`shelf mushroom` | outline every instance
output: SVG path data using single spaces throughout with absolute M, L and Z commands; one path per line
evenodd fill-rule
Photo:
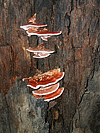
M 38 93 L 37 94 L 37 90 L 35 94 L 35 91 L 32 91 L 32 95 L 33 93 L 34 97 L 39 98 L 41 97 L 45 99 L 43 100 L 48 102 L 57 98 L 62 95 L 62 94 L 64 90 L 63 86 L 62 88 L 60 88 L 53 92 L 51 92 L 48 94 L 43 93 L 45 94 L 43 97 L 42 92 L 40 96 L 40 93 Z M 42 90 L 43 90 L 43 89 L 42 88 Z M 39 92 L 39 89 L 38 91 Z
M 48 49 L 44 48 L 44 47 L 43 43 L 40 44 L 36 47 L 38 48 L 33 49 L 35 48 L 30 47 L 27 49 L 26 50 L 30 52 L 32 52 L 36 55 L 32 56 L 35 58 L 43 58 L 47 57 L 52 53 L 56 51 L 52 51 Z
M 31 23 L 19 27 L 22 28 L 22 29 L 27 30 L 30 29 L 29 31 L 31 32 L 34 32 L 38 30 L 38 28 L 45 27 L 47 26 L 47 24 L 37 24 L 35 21 L 36 21 L 36 13 L 34 14 L 33 17 L 30 18 L 29 21 Z M 32 29 L 31 29 L 32 28 Z
M 26 31 L 28 35 L 29 36 L 34 35 L 38 35 L 36 36 L 41 37 L 41 39 L 45 40 L 46 42 L 47 40 L 47 38 L 55 35 L 59 35 L 63 32 L 61 31 L 55 31 L 57 32 L 48 31 L 45 27 L 44 29 L 35 31 L 29 30 Z
M 46 54 L 39 53 L 41 54 L 34 55 L 33 58 L 44 58 L 49 56 L 51 54 L 44 53 Z
M 45 87 L 55 84 L 59 81 L 64 77 L 64 72 L 60 72 L 60 69 L 54 69 L 52 70 L 51 70 L 42 74 L 39 74 L 33 77 L 27 78 L 24 78 L 21 80 L 25 81 L 27 79 L 29 80 L 28 85 L 26 85 L 34 89 L 38 89 L 40 87 Z
M 38 88 L 40 89 L 33 91 L 32 92 L 33 95 L 37 95 L 41 96 L 50 94 L 56 91 L 57 91 L 57 90 L 59 87 L 59 83 L 55 84 L 50 86 Z
M 46 100 L 48 102 L 57 98 L 63 93 L 64 89 L 65 88 L 58 88 L 60 89 L 56 89 L 58 90 L 50 94 L 43 96 L 45 102 Z
M 22 26 L 19 27 L 27 31 L 28 29 L 32 28 L 33 31 L 30 32 L 34 32 L 34 28 L 35 30 L 41 27 L 44 27 L 48 25 L 46 24 L 38 24 L 36 23 L 32 24 L 34 23 L 30 23 Z

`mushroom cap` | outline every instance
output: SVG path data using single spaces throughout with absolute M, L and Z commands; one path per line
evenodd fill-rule
M 35 35 L 43 37 L 47 36 L 45 37 L 50 36 L 48 37 L 55 35 L 59 35 L 63 32 L 62 31 L 58 31 L 54 32 L 46 30 L 39 30 L 41 31 L 36 31 L 34 32 L 30 31 L 26 31 L 28 35 L 28 36 Z
M 44 58 L 49 56 L 51 54 L 46 53 L 42 54 L 44 53 L 40 53 L 38 54 L 33 56 L 33 58 Z
M 39 95 L 40 96 L 50 94 L 56 91 L 59 87 L 59 83 L 49 86 L 45 87 L 43 87 L 38 90 L 34 91 L 32 91 L 32 94 Z
M 59 73 L 60 72 L 60 68 L 56 69 L 55 69 L 48 71 L 44 73 L 43 73 L 39 70 L 37 68 L 37 71 L 34 77 L 39 76 L 41 75 L 48 74 L 50 75 Z M 22 81 L 24 81 L 28 79 L 28 80 L 34 78 L 32 77 L 28 77 L 30 78 L 23 78 Z
M 47 24 L 37 24 L 37 23 L 30 23 L 30 24 L 26 24 L 26 25 L 20 26 L 20 28 L 24 29 L 24 30 L 28 30 L 29 28 L 30 30 L 28 31 L 30 33 L 30 32 L 36 32 L 33 30 L 33 28 L 39 28 L 39 27 L 44 27 L 47 26 Z M 32 28 L 32 29 L 31 29 Z
M 56 69 L 52 70 L 42 74 L 40 74 L 36 76 L 29 78 L 29 81 L 27 86 L 28 86 L 34 89 L 38 89 L 40 87 L 47 87 L 47 86 L 55 84 L 59 81 L 64 77 L 64 72 L 59 72 L 60 69 Z
M 60 88 L 58 89 L 54 92 L 50 94 L 43 96 L 45 102 L 46 100 L 48 102 L 57 98 L 63 93 L 64 89 L 65 88 Z
M 36 47 L 38 48 L 33 49 L 35 48 L 30 47 L 27 49 L 26 50 L 30 52 L 33 52 L 45 54 L 48 53 L 48 54 L 51 53 L 55 52 L 45 48 L 42 42 L 41 44 L 40 44 Z

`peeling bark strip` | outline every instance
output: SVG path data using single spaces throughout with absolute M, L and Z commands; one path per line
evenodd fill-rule
M 46 119 L 50 125 L 50 132 L 53 133 L 59 132 L 63 133 L 67 133 L 71 132 L 71 128 L 72 126 L 71 122 L 77 106 L 81 98 L 84 93 L 87 86 L 88 80 L 89 78 L 93 77 L 94 71 L 98 70 L 99 62 L 99 54 L 100 50 L 99 45 L 100 38 L 99 21 L 99 14 L 100 14 L 98 1 L 86 0 L 82 1 L 70 0 L 72 1 L 60 0 L 52 0 L 54 1 L 46 0 L 32 0 L 28 1 L 21 0 L 9 1 L 1 1 L 1 13 L 0 18 L 1 22 L 0 35 L 0 65 L 2 69 L 0 70 L 1 84 L 2 85 L 0 89 L 3 91 L 4 89 L 8 90 L 10 82 L 12 82 L 15 77 L 21 77 L 19 78 L 32 76 L 35 74 L 36 68 L 44 72 L 50 70 L 61 67 L 61 71 L 65 71 L 66 74 L 63 80 L 59 85 L 64 86 L 65 90 L 61 100 L 60 99 L 56 100 L 57 104 L 52 108 L 48 111 Z M 42 42 L 35 36 L 28 38 L 25 31 L 20 29 L 20 25 L 28 24 L 29 19 L 34 15 L 32 14 L 37 13 L 37 23 L 47 24 L 50 31 L 58 31 L 62 30 L 62 34 L 58 37 L 52 37 L 48 39 L 48 42 L 45 42 L 46 49 L 55 50 L 55 54 L 47 58 L 43 59 L 34 59 L 32 54 L 25 50 L 29 47 L 35 47 Z M 21 109 L 26 110 L 22 106 L 23 101 L 19 100 L 17 107 L 15 105 L 19 98 L 19 93 L 17 93 L 18 85 L 16 85 L 14 91 L 12 88 L 12 97 L 11 102 L 9 102 L 11 114 L 14 113 L 14 120 L 12 117 L 12 122 L 15 126 L 9 125 L 12 131 L 17 132 L 15 127 L 19 127 L 19 132 L 23 131 L 23 121 L 30 125 L 31 117 L 29 121 L 26 122 L 22 116 L 22 114 L 26 112 L 19 113 Z M 2 123 L 2 129 L 0 132 L 5 132 L 10 133 L 8 124 L 3 123 L 7 123 L 6 116 L 8 111 L 4 103 L 3 103 L 2 113 L 5 117 L 1 117 Z M 22 99 L 24 98 L 23 91 L 20 97 Z M 55 109 L 58 113 L 57 118 L 55 116 Z M 29 102 L 25 102 L 25 105 L 29 106 Z M 18 114 L 19 112 L 18 119 L 15 114 Z M 1 47 L 7 46 L 7 48 L 3 48 Z M 9 67 L 11 71 L 9 75 Z M 37 112 L 41 110 L 37 108 Z M 33 112 L 33 110 L 29 110 L 29 112 Z M 35 131 L 37 131 L 36 127 L 34 127 Z M 8 129 L 7 131 L 3 131 L 4 129 Z M 7 110 L 7 112 L 4 113 L 4 110 Z M 15 98 L 15 93 L 16 94 L 16 100 Z M 3 58 L 3 63 L 1 62 Z M 0 98 L 3 99 L 3 96 Z M 13 104 L 10 103 L 13 102 Z M 28 116 L 28 114 L 25 115 Z

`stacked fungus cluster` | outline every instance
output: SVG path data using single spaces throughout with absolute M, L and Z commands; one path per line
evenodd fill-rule
M 64 76 L 64 72 L 60 72 L 60 68 L 57 69 L 54 69 L 46 72 L 44 73 L 40 73 L 33 76 L 35 77 L 24 78 L 21 80 L 26 81 L 24 80 L 28 79 L 28 85 L 26 85 L 30 87 L 35 90 L 31 92 L 33 93 L 32 94 L 37 98 L 43 97 L 44 101 L 48 101 L 48 102 L 57 98 L 63 93 L 64 89 L 63 87 L 61 88 L 59 88 L 59 82 Z M 28 36 L 34 35 L 38 35 L 36 36 L 41 37 L 42 40 L 47 41 L 47 38 L 52 36 L 55 35 L 59 35 L 63 32 L 62 31 L 52 32 L 47 30 L 47 28 L 43 28 L 48 25 L 46 24 L 37 24 L 36 21 L 36 14 L 35 12 L 34 16 L 29 19 L 29 24 L 21 26 L 19 27 L 22 28 L 26 31 L 26 32 Z M 38 48 L 34 48 L 30 47 L 27 49 L 26 50 L 30 52 L 33 52 L 34 54 L 33 58 L 43 58 L 48 57 L 51 53 L 55 52 L 45 48 L 42 42 L 41 44 L 40 44 L 36 47 Z

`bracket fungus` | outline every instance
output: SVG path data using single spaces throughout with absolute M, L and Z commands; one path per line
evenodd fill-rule
M 30 32 L 34 32 L 38 30 L 36 29 L 47 26 L 47 24 L 38 24 L 34 21 L 36 21 L 36 12 L 33 16 L 33 18 L 32 16 L 29 20 L 30 23 L 19 27 L 25 30 L 29 30 Z
M 46 95 L 50 94 L 56 91 L 59 87 L 59 83 L 49 86 L 45 87 L 43 87 L 38 90 L 34 91 L 32 91 L 32 94 L 39 95 L 39 96 Z
M 60 68 L 56 69 L 55 69 L 45 72 L 46 73 L 42 73 L 40 72 L 35 74 L 34 77 L 24 78 L 21 80 L 24 81 L 28 79 L 28 85 L 26 86 L 32 87 L 30 88 L 35 89 L 32 93 L 34 96 L 34 97 L 38 98 L 43 97 L 41 98 L 45 99 L 43 100 L 48 102 L 57 98 L 63 93 L 64 89 L 63 87 L 61 88 L 59 88 L 59 82 L 64 76 L 64 72 L 60 72 Z M 36 12 L 29 20 L 29 24 L 27 24 L 19 27 L 21 28 L 25 30 L 26 30 L 27 35 L 29 36 L 34 35 L 38 35 L 36 36 L 41 37 L 42 40 L 47 41 L 48 38 L 52 36 L 59 35 L 63 32 L 61 31 L 56 31 L 54 32 L 50 31 L 46 28 L 43 28 L 47 26 L 47 24 L 37 24 L 36 21 Z M 37 46 L 37 48 L 33 49 L 35 48 L 30 47 L 27 49 L 26 50 L 30 52 L 33 52 L 34 54 L 33 58 L 44 58 L 49 56 L 50 54 L 56 52 L 45 48 L 44 47 L 43 43 L 41 43 L 41 44 Z
M 48 102 L 57 98 L 63 93 L 64 89 L 65 88 L 59 88 L 58 90 L 50 94 L 43 96 L 45 102 L 46 100 Z
M 46 27 L 48 25 L 46 24 L 38 24 L 34 21 L 36 21 L 36 12 L 33 16 L 33 18 L 32 16 L 29 20 L 30 23 L 19 27 L 21 28 L 25 30 L 26 30 L 28 36 L 34 35 L 38 35 L 36 36 L 41 37 L 42 40 L 47 41 L 47 37 L 48 38 L 55 35 L 59 35 L 63 32 L 61 31 L 55 31 L 57 32 L 48 31 L 47 28 L 44 28 L 43 27 Z M 38 29 L 42 27 L 43 29 Z M 37 57 L 38 59 L 38 56 Z
M 64 77 L 64 72 L 60 72 L 60 69 L 54 69 L 52 70 L 51 70 L 42 74 L 39 74 L 36 76 L 28 78 L 24 78 L 22 79 L 23 81 L 27 79 L 29 80 L 28 85 L 26 85 L 34 89 L 38 89 L 40 87 L 47 87 L 47 86 L 55 84 L 59 81 Z
M 64 90 L 63 86 L 62 88 L 57 89 L 56 91 L 52 92 L 49 94 L 44 95 L 44 96 L 39 94 L 40 95 L 36 95 L 39 93 L 35 93 L 35 91 L 32 91 L 32 93 L 34 96 L 34 97 L 38 98 L 43 97 L 41 98 L 45 99 L 43 100 L 48 102 L 55 99 L 61 96 Z
M 36 54 L 32 57 L 35 58 L 45 58 L 49 56 L 51 54 L 44 53 L 46 54 L 39 53 L 37 54 Z
M 35 48 L 30 47 L 27 49 L 26 50 L 30 52 L 32 52 L 36 55 L 32 56 L 35 58 L 43 58 L 47 57 L 52 53 L 56 51 L 52 51 L 48 49 L 44 48 L 44 47 L 43 43 L 40 44 L 36 47 L 38 48 L 33 49 Z
M 24 29 L 25 30 L 27 31 L 28 29 L 31 29 L 29 32 L 34 32 L 34 28 L 37 28 L 37 29 L 41 27 L 44 27 L 47 26 L 47 24 L 37 24 L 36 22 L 34 25 L 33 23 L 27 24 L 26 25 L 20 26 L 20 28 Z M 31 28 L 32 28 L 32 29 Z
M 45 27 L 44 29 L 35 31 L 29 30 L 26 31 L 28 35 L 29 36 L 34 35 L 38 35 L 36 36 L 41 37 L 41 39 L 45 40 L 46 42 L 47 40 L 47 38 L 52 36 L 59 35 L 63 32 L 61 31 L 55 31 L 57 32 L 48 31 Z

